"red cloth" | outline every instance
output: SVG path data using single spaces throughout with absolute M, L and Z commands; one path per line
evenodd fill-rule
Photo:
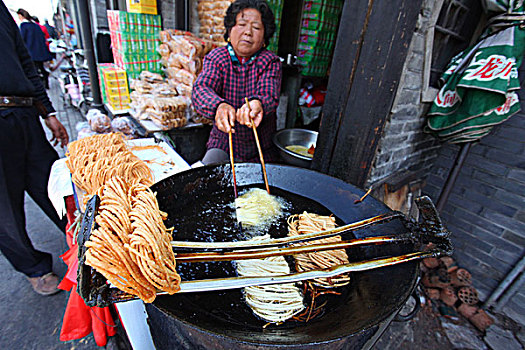
M 107 343 L 107 338 L 116 334 L 115 324 L 108 307 L 102 308 L 87 306 L 76 290 L 77 288 L 77 276 L 78 262 L 77 245 L 73 238 L 74 230 L 71 230 L 71 226 L 75 219 L 75 203 L 73 197 L 69 196 L 66 201 L 68 224 L 66 228 L 66 239 L 70 249 L 60 256 L 68 267 L 68 271 L 58 287 L 67 291 L 71 291 L 64 316 L 60 337 L 60 341 L 65 341 L 83 338 L 92 332 L 98 346 L 105 346 Z
M 47 47 L 49 49 L 50 42 L 48 40 L 50 37 L 49 33 L 47 29 L 44 25 L 42 25 L 39 23 L 37 23 L 40 27 L 42 31 L 44 34 Z
M 65 341 L 82 338 L 93 332 L 97 346 L 105 346 L 107 343 L 107 337 L 115 335 L 116 331 L 114 322 L 108 307 L 103 308 L 93 307 L 88 307 L 76 291 L 76 286 L 71 291 L 64 316 L 60 337 L 60 341 Z

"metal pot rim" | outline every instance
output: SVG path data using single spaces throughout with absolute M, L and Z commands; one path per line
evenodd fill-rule
M 282 129 L 276 132 L 273 137 L 273 142 L 279 150 L 280 150 L 293 157 L 310 162 L 312 161 L 312 158 L 307 157 L 291 151 L 282 146 L 278 141 L 278 136 L 286 132 L 288 132 L 292 130 L 297 130 L 297 131 L 309 133 L 318 136 L 318 132 L 310 130 L 298 128 L 290 128 L 288 129 Z

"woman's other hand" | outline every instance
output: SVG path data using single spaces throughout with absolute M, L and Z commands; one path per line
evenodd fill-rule
M 218 106 L 215 117 L 215 122 L 218 129 L 226 133 L 234 132 L 233 127 L 235 125 L 236 113 L 235 108 L 228 104 L 223 102 Z
M 252 127 L 252 122 L 257 128 L 262 120 L 264 113 L 262 104 L 259 100 L 255 99 L 250 101 L 249 100 L 249 105 L 245 103 L 238 111 L 237 109 L 236 118 L 239 123 L 248 127 Z

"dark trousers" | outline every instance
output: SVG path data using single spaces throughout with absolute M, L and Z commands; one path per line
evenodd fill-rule
M 47 185 L 51 167 L 53 163 L 59 156 L 47 140 L 36 110 L 31 108 L 12 108 L 0 110 L 0 250 L 16 270 L 23 273 L 29 277 L 37 277 L 52 271 L 52 258 L 51 254 L 39 251 L 34 248 L 29 238 L 25 227 L 24 192 L 26 191 L 30 196 L 52 221 L 64 232 L 67 219 L 60 219 L 48 197 Z

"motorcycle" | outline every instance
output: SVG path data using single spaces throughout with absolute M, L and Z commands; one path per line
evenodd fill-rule
M 82 49 L 71 50 L 61 41 L 59 40 L 55 43 L 50 44 L 50 51 L 57 55 L 57 61 L 50 71 L 60 70 L 60 74 L 58 78 L 62 98 L 65 106 L 69 105 L 77 109 L 85 116 L 92 103 L 91 89 L 88 70 L 85 56 Z

